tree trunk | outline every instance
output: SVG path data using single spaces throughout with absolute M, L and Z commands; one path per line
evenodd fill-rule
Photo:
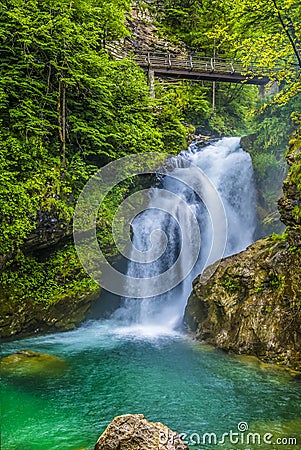
M 59 82 L 58 101 L 57 108 L 58 114 L 59 136 L 60 141 L 61 145 L 61 161 L 62 167 L 66 167 L 66 87 L 64 82 L 60 80 Z

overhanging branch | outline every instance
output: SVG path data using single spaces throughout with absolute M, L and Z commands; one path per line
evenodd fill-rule
M 301 70 L 301 56 L 296 44 L 294 40 L 289 31 L 288 27 L 286 26 L 280 11 L 277 5 L 277 4 L 276 0 L 272 0 L 274 5 L 277 12 L 278 17 L 282 27 L 286 34 L 293 48 L 293 50 L 298 61 L 298 64 Z

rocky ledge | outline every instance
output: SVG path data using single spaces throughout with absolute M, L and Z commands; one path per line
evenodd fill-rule
M 43 333 L 72 330 L 84 320 L 92 304 L 100 295 L 100 289 L 96 289 L 92 293 L 89 289 L 85 289 L 70 296 L 61 295 L 56 302 L 51 304 L 35 302 L 30 299 L 15 301 L 8 301 L 0 288 L 0 299 L 5 298 L 5 301 L 0 301 L 0 333 L 1 337 L 6 339 L 20 335 L 30 335 L 36 333 Z
M 287 159 L 290 168 L 288 176 L 283 185 L 284 196 L 279 200 L 279 208 L 281 219 L 287 227 L 284 235 L 271 237 L 260 240 L 241 253 L 222 260 L 214 274 L 209 280 L 203 283 L 201 275 L 194 282 L 193 291 L 188 301 L 185 313 L 185 322 L 198 339 L 215 345 L 224 350 L 238 353 L 255 355 L 265 361 L 277 363 L 301 371 L 301 206 L 300 185 L 301 137 L 292 143 Z

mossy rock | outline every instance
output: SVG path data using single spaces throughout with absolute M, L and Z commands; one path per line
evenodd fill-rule
M 243 252 L 224 259 L 220 262 L 213 276 L 204 283 L 201 276 L 194 281 L 192 293 L 189 298 L 185 313 L 185 323 L 199 341 L 203 341 L 216 346 L 228 352 L 251 355 L 255 356 L 266 363 L 270 363 L 297 371 L 301 371 L 301 354 L 300 350 L 301 336 L 300 282 L 301 276 L 301 253 L 297 244 L 292 252 L 286 238 L 277 241 L 273 238 L 266 238 L 255 243 Z
M 41 353 L 29 350 L 22 350 L 20 351 L 2 358 L 0 362 L 0 373 L 3 375 L 9 375 L 31 377 L 50 377 L 63 375 L 67 368 L 67 363 L 62 359 L 54 355 Z

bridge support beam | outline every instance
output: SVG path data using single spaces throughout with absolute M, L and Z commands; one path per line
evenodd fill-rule
M 150 90 L 150 94 L 151 98 L 155 98 L 155 71 L 150 68 L 148 68 L 147 76 L 148 78 L 148 85 Z

